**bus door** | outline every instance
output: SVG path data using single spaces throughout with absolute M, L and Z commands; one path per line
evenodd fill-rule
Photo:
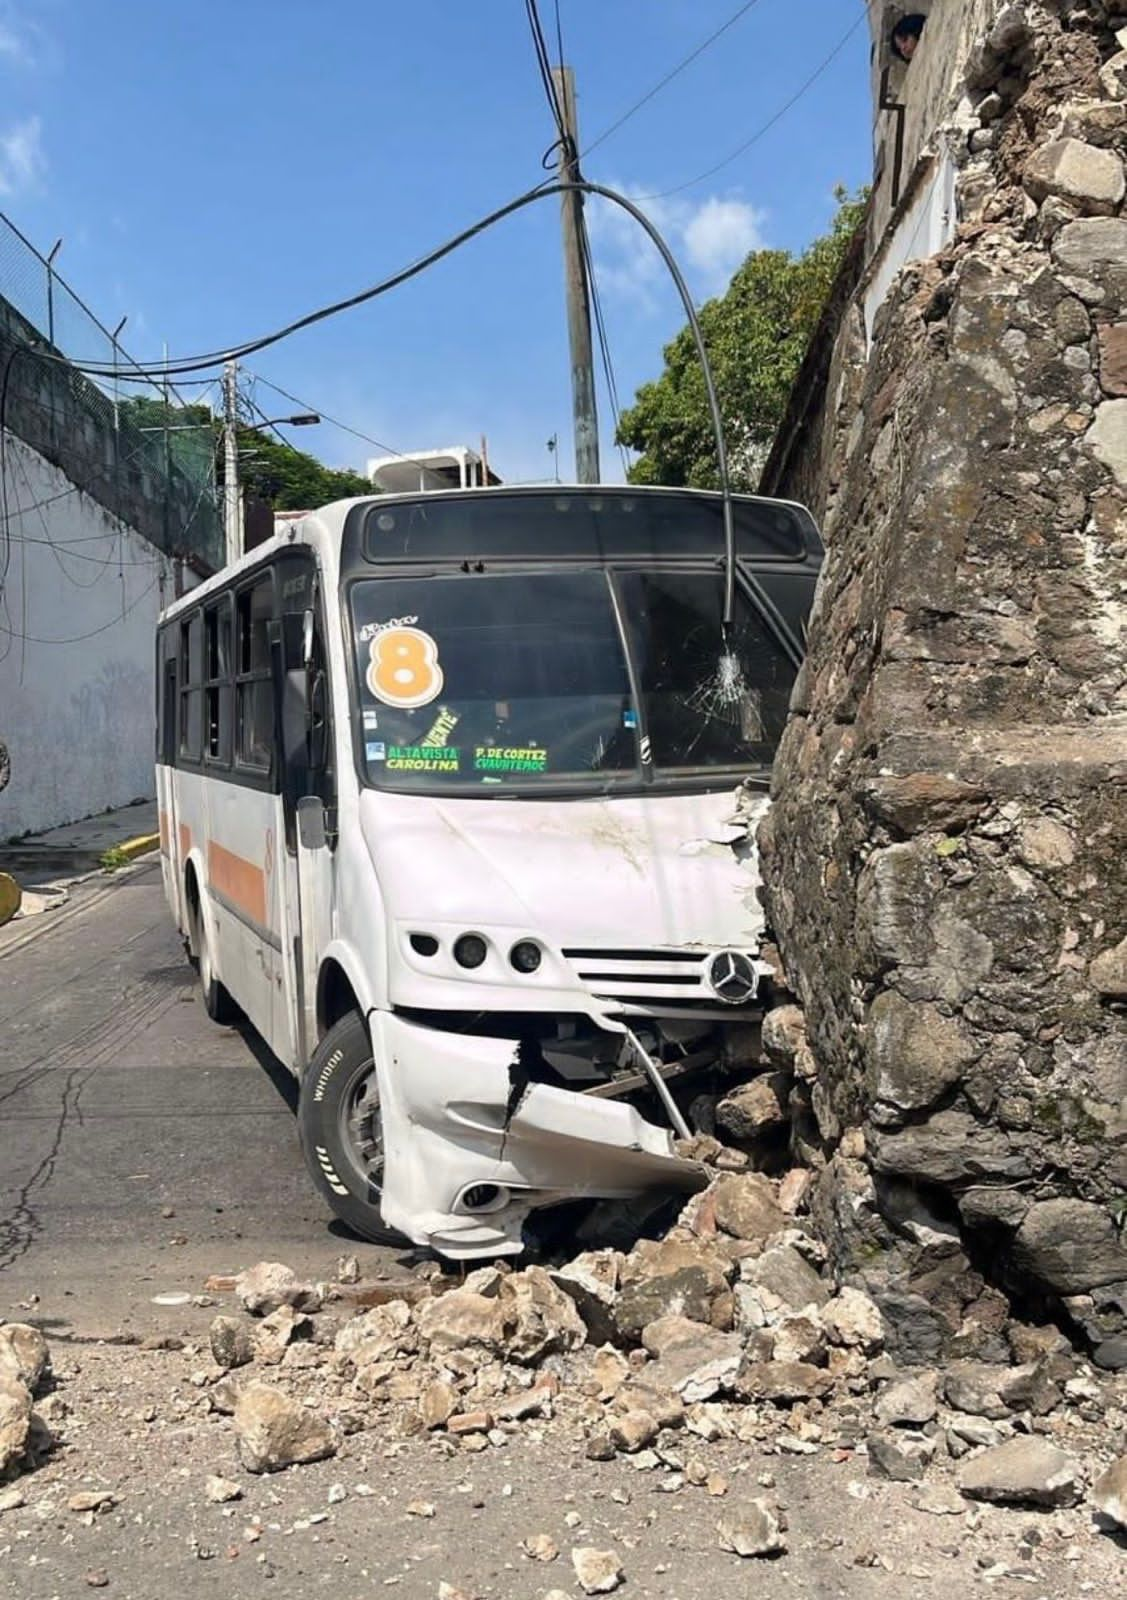
M 324 603 L 313 555 L 296 553 L 278 567 L 283 610 L 280 649 L 284 659 L 281 741 L 284 758 L 283 802 L 287 884 L 285 915 L 287 984 L 293 1063 L 301 1070 L 317 1044 L 316 995 L 319 967 L 332 933 L 333 899 L 332 849 L 335 844 L 336 794 Z

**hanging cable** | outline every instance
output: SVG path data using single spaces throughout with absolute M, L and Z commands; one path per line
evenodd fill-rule
M 835 46 L 791 97 L 747 139 L 720 161 L 695 177 L 671 188 L 638 197 L 644 201 L 658 200 L 677 195 L 713 177 L 749 150 L 777 125 L 805 96 L 844 50 L 858 30 L 867 20 L 867 13 L 862 12 L 851 25 Z
M 460 232 L 407 267 L 363 291 L 312 312 L 274 332 L 230 350 L 185 362 L 161 363 L 156 375 L 177 370 L 191 371 L 241 357 L 277 343 L 304 328 L 383 295 L 421 273 L 494 225 L 539 201 L 570 193 L 598 196 L 626 211 L 641 226 L 657 249 L 678 290 L 700 360 L 716 448 L 723 517 L 726 572 L 724 614 L 725 626 L 731 623 L 734 604 L 735 568 L 735 533 L 727 452 L 720 410 L 708 354 L 693 298 L 672 252 L 657 226 L 633 200 L 605 185 L 581 180 L 574 182 L 550 181 L 522 194 Z M 771 600 L 750 573 L 744 578 L 765 620 L 797 665 L 801 658 L 801 648 Z M 2 425 L 8 370 L 0 384 L 0 421 Z
M 745 0 L 744 4 L 717 29 L 591 142 L 582 151 L 583 158 L 600 146 L 683 72 L 757 4 L 759 0 Z
M 628 473 L 630 464 L 627 451 L 618 439 L 618 423 L 621 412 L 616 378 L 595 269 L 593 255 L 585 217 L 581 213 L 580 224 L 580 243 L 583 256 L 584 270 L 590 290 L 597 334 L 606 385 L 614 420 L 614 442 L 619 454 L 625 477 Z

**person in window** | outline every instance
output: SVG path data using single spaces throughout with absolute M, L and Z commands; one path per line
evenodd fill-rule
M 911 61 L 917 49 L 927 17 L 919 12 L 902 16 L 894 26 L 891 36 L 891 47 L 893 54 L 906 63 Z

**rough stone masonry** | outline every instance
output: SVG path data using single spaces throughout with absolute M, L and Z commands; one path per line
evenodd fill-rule
M 789 982 L 805 1009 L 810 1067 L 791 1100 L 803 1155 L 822 1164 L 812 1200 L 841 1272 L 866 1285 L 883 1309 L 893 1349 L 916 1361 L 969 1353 L 992 1337 L 1004 1289 L 1027 1314 L 1057 1317 L 1105 1368 L 1127 1368 L 1127 635 L 1127 0 L 996 7 L 966 66 L 963 99 L 945 131 L 956 154 L 958 230 L 941 255 L 904 271 L 879 314 L 867 358 L 858 302 L 845 317 L 835 352 L 820 486 L 828 555 L 793 713 L 775 769 L 774 807 L 761 831 L 768 907 Z

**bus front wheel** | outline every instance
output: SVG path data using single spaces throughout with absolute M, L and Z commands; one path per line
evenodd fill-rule
M 368 1029 L 361 1014 L 353 1011 L 334 1024 L 317 1047 L 303 1077 L 298 1111 L 299 1129 L 304 1157 L 315 1184 L 338 1218 L 361 1237 L 375 1243 L 403 1243 L 402 1237 L 382 1223 L 380 1204 L 384 1152 L 376 1069 Z

